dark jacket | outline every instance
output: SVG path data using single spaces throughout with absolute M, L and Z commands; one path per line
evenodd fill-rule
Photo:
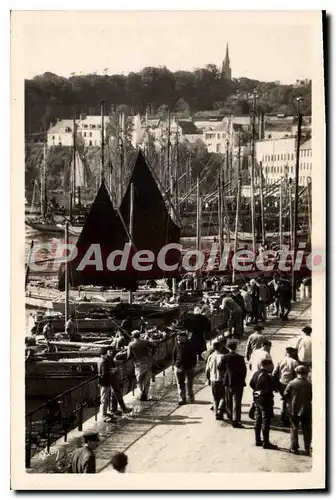
M 184 342 L 186 343 L 180 343 L 176 342 L 173 351 L 173 365 L 177 368 L 187 370 L 192 368 L 196 366 L 197 362 L 197 356 L 195 348 L 193 343 L 189 341 Z
M 110 386 L 112 382 L 112 373 L 111 371 L 115 366 L 113 359 L 106 355 L 100 361 L 98 370 L 99 384 L 102 386 Z
M 259 302 L 259 289 L 258 285 L 254 284 L 251 289 L 251 297 L 253 305 L 258 304 Z
M 312 384 L 306 379 L 300 378 L 296 378 L 289 382 L 284 392 L 283 397 L 287 404 L 288 414 L 295 416 L 307 416 L 311 414 L 312 388 Z
M 223 361 L 224 375 L 223 382 L 224 386 L 233 387 L 242 387 L 246 385 L 245 381 L 247 370 L 245 362 L 244 357 L 240 355 L 235 352 L 230 352 L 223 356 Z
M 232 297 L 242 310 L 243 314 L 244 313 L 246 312 L 245 307 L 244 299 L 240 293 L 237 294 Z
M 250 382 L 250 386 L 253 390 L 255 395 L 254 398 L 255 403 L 259 406 L 268 408 L 273 406 L 273 391 L 276 390 L 276 384 L 273 378 L 265 369 L 261 369 L 254 374 Z
M 87 446 L 84 447 L 76 450 L 73 455 L 71 464 L 69 472 L 76 473 L 96 473 L 96 459 L 94 454 L 92 450 L 90 450 Z

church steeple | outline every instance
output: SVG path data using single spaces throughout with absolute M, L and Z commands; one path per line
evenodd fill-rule
M 229 51 L 228 42 L 226 45 L 226 51 L 225 58 L 222 64 L 222 68 L 221 73 L 222 77 L 229 79 L 231 79 L 231 71 L 230 64 Z

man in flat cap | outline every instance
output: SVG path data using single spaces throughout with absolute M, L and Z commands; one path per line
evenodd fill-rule
M 83 437 L 84 441 L 84 446 L 76 450 L 73 454 L 70 467 L 69 468 L 69 472 L 76 473 L 96 473 L 96 459 L 94 451 L 97 447 L 99 443 L 99 436 L 97 432 L 93 431 L 89 431 L 84 433 Z
M 287 412 L 286 403 L 283 397 L 284 392 L 289 382 L 291 382 L 296 376 L 295 369 L 299 364 L 295 357 L 295 349 L 290 346 L 286 346 L 286 353 L 284 357 L 281 361 L 278 361 L 273 372 L 273 378 L 277 381 L 280 394 L 282 398 L 282 408 L 280 420 L 287 426 L 289 422 Z
M 300 364 L 306 366 L 310 370 L 312 366 L 312 343 L 311 338 L 312 328 L 309 326 L 305 326 L 302 330 L 303 334 L 298 339 L 296 345 L 297 353 Z
M 300 423 L 302 428 L 305 452 L 306 455 L 310 455 L 312 432 L 312 386 L 311 381 L 307 380 L 308 368 L 302 365 L 298 365 L 295 370 L 297 377 L 288 384 L 284 392 L 283 396 L 287 404 L 287 409 L 290 421 L 291 445 L 290 451 L 295 454 L 298 454 L 299 445 L 298 438 L 298 434 Z
M 227 416 L 232 423 L 232 427 L 239 428 L 243 427 L 241 423 L 241 407 L 243 392 L 245 385 L 245 380 L 247 371 L 244 357 L 240 355 L 236 352 L 238 345 L 236 341 L 229 341 L 227 345 L 229 352 L 223 356 L 223 366 L 224 370 L 223 383 L 225 390 Z
M 148 340 L 142 339 L 139 330 L 134 330 L 132 333 L 132 340 L 128 346 L 127 358 L 132 360 L 134 366 L 136 378 L 140 391 L 140 401 L 147 401 L 152 372 L 152 362 L 153 344 Z
M 245 356 L 247 361 L 250 361 L 251 356 L 253 352 L 257 349 L 261 348 L 264 338 L 265 338 L 262 332 L 264 329 L 264 327 L 260 325 L 255 325 L 254 329 L 254 333 L 251 334 L 248 338 L 246 346 Z
M 187 384 L 187 391 L 190 403 L 194 402 L 193 384 L 195 373 L 195 367 L 197 363 L 197 353 L 194 344 L 189 340 L 186 332 L 179 332 L 177 336 L 175 345 L 173 351 L 172 362 L 177 382 L 179 397 L 179 405 L 183 405 L 186 404 L 186 382 Z

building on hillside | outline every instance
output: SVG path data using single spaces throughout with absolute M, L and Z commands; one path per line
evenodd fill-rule
M 237 116 L 232 116 L 232 122 L 234 125 L 238 125 L 241 126 L 244 131 L 248 131 L 250 129 L 251 125 L 251 116 L 249 115 L 241 115 Z
M 203 141 L 207 148 L 208 152 L 213 153 L 218 153 L 225 154 L 228 148 L 231 154 L 233 149 L 238 147 L 239 143 L 239 135 L 243 130 L 241 126 L 233 123 L 232 116 L 225 118 L 221 123 L 216 126 L 206 128 L 203 132 Z
M 102 133 L 101 128 L 101 116 L 88 115 L 81 115 L 78 124 L 78 134 L 82 137 L 85 147 L 96 146 L 101 146 Z M 104 128 L 106 128 L 109 122 L 109 117 L 105 115 L 104 120 Z
M 221 125 L 225 117 L 225 115 L 222 115 L 218 116 L 213 116 L 194 117 L 193 122 L 195 124 L 196 128 L 202 131 L 206 129 L 207 128 L 212 128 L 216 126 Z
M 221 71 L 221 77 L 224 78 L 231 80 L 232 78 L 232 73 L 230 65 L 229 51 L 228 44 L 228 42 L 226 46 L 226 51 L 225 58 L 222 64 Z
M 47 134 L 47 143 L 48 147 L 61 146 L 73 146 L 73 128 L 74 124 L 72 119 L 64 119 L 63 120 L 59 120 L 56 124 L 50 127 Z M 75 124 L 78 125 L 78 122 Z
M 77 132 L 77 136 L 81 137 L 86 147 L 95 146 L 101 146 L 101 116 L 92 116 L 81 115 L 80 118 L 75 121 Z M 65 119 L 58 121 L 55 125 L 51 126 L 47 134 L 47 141 L 48 147 L 59 146 L 71 147 L 73 144 L 73 127 L 74 125 L 73 120 Z M 107 127 L 109 120 L 109 116 L 104 116 L 104 126 Z
M 256 142 L 256 161 L 261 165 L 263 172 L 263 176 L 268 184 L 273 184 L 286 176 L 293 179 L 295 175 L 296 153 L 296 137 L 292 136 L 275 139 L 267 139 Z M 301 144 L 300 151 L 299 180 L 299 186 L 306 186 L 309 180 L 312 176 L 312 158 L 311 141 L 309 140 Z

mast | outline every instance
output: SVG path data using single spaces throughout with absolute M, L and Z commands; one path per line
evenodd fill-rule
M 289 220 L 290 232 L 290 236 L 289 241 L 290 239 L 290 250 L 293 250 L 293 213 L 292 194 L 292 183 L 290 178 L 289 185 Z
M 241 181 L 239 177 L 238 181 L 237 190 L 236 215 L 235 226 L 234 251 L 234 259 L 236 254 L 238 245 L 238 236 L 239 216 L 240 201 L 241 185 Z M 235 282 L 236 266 L 234 261 L 233 261 L 232 282 L 233 285 Z
M 283 238 L 282 233 L 282 221 L 283 203 L 283 184 L 281 180 L 280 187 L 279 208 L 279 246 L 281 251 L 282 246 L 282 242 Z
M 179 191 L 178 182 L 179 176 L 178 178 L 179 170 L 179 138 L 178 129 L 177 127 L 176 134 L 176 160 L 175 179 L 175 211 L 176 209 L 178 215 L 180 214 L 179 207 Z
M 223 241 L 224 237 L 223 232 L 223 210 L 222 189 L 222 183 L 221 166 L 218 173 L 218 218 L 219 232 L 218 236 L 219 240 L 219 252 L 221 258 L 223 251 Z
M 41 172 L 41 200 L 40 198 L 41 204 L 41 214 L 43 218 L 44 219 L 45 219 L 47 211 L 47 200 L 46 179 L 46 144 L 44 144 L 43 149 L 43 158 Z
M 130 208 L 129 229 L 129 242 L 132 246 L 133 242 L 134 224 L 134 187 L 133 183 L 131 183 L 130 188 Z M 129 303 L 132 304 L 132 300 L 133 298 L 132 294 L 132 290 L 129 290 Z
M 66 258 L 65 269 L 65 321 L 65 327 L 67 323 L 69 314 L 69 265 Z M 69 240 L 69 224 L 67 220 L 65 223 L 65 242 L 66 248 L 68 248 Z
M 298 109 L 298 123 L 296 155 L 295 177 L 294 194 L 294 202 L 293 225 L 293 244 L 292 242 L 293 249 L 292 274 L 292 300 L 296 302 L 296 274 L 294 265 L 296 257 L 298 243 L 297 240 L 297 234 L 298 212 L 298 201 L 299 175 L 300 153 L 301 132 L 302 122 L 302 116 L 300 108 L 302 97 L 297 97 Z
M 201 250 L 201 210 L 202 206 L 201 205 L 200 186 L 199 177 L 199 173 L 197 173 L 197 185 L 196 183 L 197 191 L 197 195 L 196 193 L 197 198 L 196 202 L 197 210 L 196 215 L 197 213 L 196 224 L 196 246 L 197 256 Z M 196 273 L 197 283 L 197 289 L 201 288 L 200 287 L 200 275 L 201 271 L 199 268 Z
M 264 204 L 264 195 L 263 190 L 264 188 L 263 183 L 263 179 L 262 162 L 260 162 L 260 201 L 261 221 L 261 226 L 262 246 L 264 247 L 266 239 L 265 228 L 265 223 Z
M 101 166 L 100 179 L 102 183 L 104 179 L 104 168 L 105 164 L 104 151 L 105 146 L 104 129 L 104 100 L 101 104 Z
M 30 248 L 28 255 L 27 261 L 27 265 L 25 277 L 25 289 L 27 288 L 29 277 L 30 265 L 31 261 L 31 257 L 34 245 L 34 241 L 32 239 L 31 243 Z
M 308 240 L 310 244 L 311 242 L 311 235 L 312 225 L 311 202 L 311 182 L 309 178 L 308 180 L 307 198 L 308 208 L 308 232 L 309 230 L 308 236 Z
M 73 199 L 72 204 L 73 208 L 76 204 L 76 127 L 75 116 L 74 114 L 73 121 L 73 176 L 72 195 Z
M 251 219 L 252 241 L 252 250 L 255 256 L 256 249 L 255 228 L 255 202 L 254 191 L 255 179 L 254 170 L 255 166 L 254 162 L 255 156 L 255 124 L 256 102 L 256 94 L 255 90 L 253 94 L 252 109 L 252 132 L 251 155 L 251 194 L 250 198 L 251 202 Z
M 226 158 L 226 173 L 225 171 L 225 167 L 224 167 L 222 175 L 222 194 L 223 212 L 225 224 L 225 228 L 226 242 L 230 243 L 230 233 L 228 211 L 227 201 L 226 197 L 225 188 L 228 172 L 228 153 L 227 153 Z M 228 140 L 227 142 L 227 152 L 228 152 Z

